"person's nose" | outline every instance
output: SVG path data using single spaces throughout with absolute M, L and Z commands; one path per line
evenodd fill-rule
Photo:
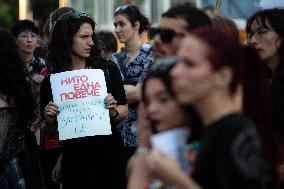
M 116 34 L 120 32 L 121 30 L 121 28 L 118 24 L 116 27 L 115 25 L 115 30 L 114 31 Z
M 179 67 L 182 67 L 178 64 L 176 64 L 172 69 L 170 72 L 170 77 L 173 79 L 175 79 L 178 75 L 181 68 Z
M 161 44 L 162 42 L 161 38 L 159 34 L 156 34 L 154 37 L 154 45 L 156 43 L 157 44 Z
M 88 45 L 91 46 L 95 45 L 94 44 L 93 39 L 91 37 L 88 41 Z
M 250 42 L 252 44 L 256 44 L 257 42 L 257 38 L 255 34 L 254 33 L 251 37 Z
M 152 101 L 148 104 L 147 109 L 147 113 L 148 111 L 149 115 L 153 115 L 156 114 L 159 109 L 157 102 L 153 101 Z
M 28 42 L 32 42 L 33 37 L 31 35 L 27 35 L 27 40 Z

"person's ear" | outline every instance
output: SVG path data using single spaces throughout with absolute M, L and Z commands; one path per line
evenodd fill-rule
M 232 76 L 233 74 L 231 68 L 227 67 L 229 66 L 224 66 L 226 67 L 222 68 L 216 72 L 214 78 L 217 86 L 224 87 L 229 86 L 232 80 Z
M 277 49 L 277 51 L 282 43 L 282 38 L 280 37 L 279 36 L 275 43 Z
M 135 21 L 134 24 L 134 28 L 137 30 L 139 30 L 140 26 L 140 22 L 139 21 Z

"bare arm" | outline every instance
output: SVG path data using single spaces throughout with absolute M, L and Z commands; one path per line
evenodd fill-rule
M 61 171 L 61 167 L 62 155 L 62 153 L 59 157 L 57 162 L 55 166 L 52 171 L 52 179 L 55 183 L 59 183 L 60 179 Z
M 176 187 L 180 189 L 201 189 L 201 187 L 193 180 L 187 175 L 185 173 L 179 166 L 177 162 L 173 159 L 167 155 L 161 153 L 157 151 L 152 151 L 147 157 L 147 164 L 150 170 L 152 175 L 162 181 L 168 184 Z
M 138 154 L 134 154 L 136 155 L 132 156 L 129 162 L 128 166 L 128 178 L 127 189 L 145 189 L 149 187 L 149 184 L 151 180 L 150 175 L 149 169 L 147 165 L 146 159 L 146 155 Z
M 48 125 L 54 125 L 56 122 L 58 112 L 59 114 L 58 109 L 58 105 L 55 103 L 51 101 L 46 105 L 44 112 L 45 118 Z
M 137 128 L 138 130 L 137 135 L 138 143 L 138 147 L 148 148 L 149 149 L 151 148 L 150 137 L 152 133 L 152 131 L 150 125 L 148 118 L 147 120 L 145 104 L 142 101 L 139 105 L 138 111 L 137 114 Z
M 119 114 L 115 119 L 115 122 L 121 121 L 122 120 L 128 116 L 128 106 L 127 104 L 125 105 L 118 105 L 117 104 L 116 109 Z
M 124 88 L 126 97 L 128 104 L 133 104 L 139 102 L 141 98 L 141 88 L 142 86 L 139 82 L 136 86 L 132 85 L 124 85 Z
M 150 127 L 149 122 L 146 117 L 146 111 L 144 103 L 140 102 L 137 115 L 137 126 L 138 130 L 137 134 L 138 140 L 138 148 L 137 148 L 135 153 L 128 162 L 127 173 L 128 179 L 128 183 L 127 188 L 130 189 L 144 189 L 148 188 L 151 178 L 150 171 L 146 161 L 148 155 L 150 151 L 149 149 L 151 145 L 150 144 L 150 139 L 151 131 Z
M 111 93 L 109 93 L 106 98 L 107 102 L 107 107 L 109 110 L 110 117 L 116 122 L 121 120 L 127 117 L 128 113 L 128 106 L 127 104 L 123 105 L 117 105 L 117 101 L 114 98 Z

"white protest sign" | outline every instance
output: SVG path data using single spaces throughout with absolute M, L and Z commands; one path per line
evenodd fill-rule
M 107 91 L 105 79 L 103 70 L 97 69 L 80 69 L 82 70 L 69 71 L 53 74 L 50 77 L 53 99 L 55 103 L 59 106 L 59 115 L 57 116 L 59 136 L 59 140 L 63 140 L 81 137 L 99 135 L 111 135 L 111 127 L 110 123 L 109 112 L 104 105 L 104 100 L 107 95 Z

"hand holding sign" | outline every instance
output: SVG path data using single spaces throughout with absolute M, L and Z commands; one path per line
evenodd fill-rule
M 58 105 L 58 109 L 61 113 L 57 116 L 59 135 L 60 140 L 89 136 L 100 135 L 107 135 L 111 134 L 111 129 L 108 109 L 107 111 L 104 106 L 104 100 L 107 95 L 106 83 L 103 70 L 95 69 L 80 69 L 82 70 L 69 71 L 51 75 L 51 82 L 53 98 L 55 103 L 53 105 Z M 109 95 L 109 106 L 112 110 L 114 108 L 113 104 L 114 98 Z M 56 116 L 56 107 L 50 110 L 50 119 Z
M 57 116 L 58 112 L 59 114 L 58 109 L 58 105 L 55 103 L 51 101 L 51 102 L 48 103 L 45 108 L 45 117 L 48 124 L 53 125 L 55 123 Z
M 116 110 L 117 102 L 114 98 L 111 93 L 109 94 L 108 94 L 106 98 L 107 104 L 107 108 L 109 109 L 109 113 L 112 118 L 116 113 L 118 111 Z

